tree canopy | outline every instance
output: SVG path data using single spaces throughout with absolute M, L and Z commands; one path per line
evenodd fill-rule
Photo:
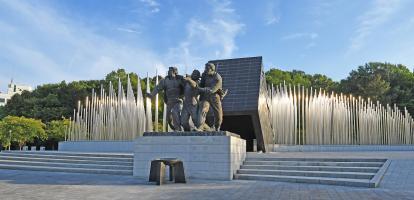
M 47 123 L 46 130 L 45 130 L 48 137 L 49 142 L 53 143 L 52 144 L 52 150 L 54 150 L 56 149 L 56 145 L 54 145 L 60 141 L 64 141 L 65 139 L 65 133 L 69 127 L 70 121 L 69 119 L 63 119 L 61 120 L 53 120 Z
M 311 87 L 319 89 L 320 88 L 324 89 L 328 91 L 336 91 L 339 84 L 326 76 L 321 74 L 310 75 L 302 71 L 295 70 L 291 71 L 291 72 L 273 68 L 266 72 L 266 79 L 268 84 L 278 85 L 281 84 L 287 84 L 304 86 L 306 89 Z
M 374 102 L 378 101 L 383 104 L 395 104 L 402 110 L 405 106 L 411 114 L 414 114 L 414 73 L 409 70 L 406 66 L 386 63 L 371 62 L 373 63 L 368 63 L 363 66 L 359 66 L 357 70 L 353 70 L 348 77 L 340 82 L 340 91 L 345 93 L 372 99 Z
M 10 146 L 12 142 L 16 142 L 20 148 L 27 142 L 33 142 L 35 138 L 42 140 L 48 139 L 44 129 L 45 125 L 39 120 L 24 117 L 8 116 L 1 121 L 0 126 L 0 134 L 1 138 L 0 138 L 2 145 L 6 147 Z

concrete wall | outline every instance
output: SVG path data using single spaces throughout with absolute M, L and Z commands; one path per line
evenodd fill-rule
M 63 142 L 59 142 L 58 146 L 58 150 L 61 151 L 86 152 L 104 152 L 125 153 L 132 153 L 134 148 L 134 142 L 132 141 L 67 141 Z
M 186 177 L 190 178 L 201 179 L 224 180 L 232 180 L 233 176 L 240 167 L 246 156 L 246 141 L 238 137 L 232 136 L 145 136 L 136 139 L 134 150 L 134 176 L 148 179 L 150 168 L 150 162 L 155 159 L 162 158 L 177 158 L 183 161 Z

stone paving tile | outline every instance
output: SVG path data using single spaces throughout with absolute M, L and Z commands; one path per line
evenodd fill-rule
M 401 199 L 414 200 L 414 159 L 397 159 L 392 161 L 381 183 L 379 188 L 362 188 L 326 185 L 255 181 L 244 181 L 240 180 L 230 181 L 213 181 L 189 180 L 189 184 L 167 184 L 160 187 L 132 177 L 122 176 L 61 173 L 38 172 L 7 170 L 0 170 L 0 200 L 39 199 L 97 199 L 101 200 L 108 199 L 170 199 L 179 200 L 184 199 L 211 200 L 215 199 L 238 200 L 249 199 L 265 200 L 276 199 L 306 199 L 310 200 L 333 199 L 355 200 L 376 199 L 384 199 L 397 200 Z

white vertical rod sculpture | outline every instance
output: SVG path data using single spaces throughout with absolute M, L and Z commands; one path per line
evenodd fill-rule
M 155 97 L 155 130 L 157 133 L 158 129 L 158 107 L 159 102 L 158 101 L 159 99 L 158 92 Z M 156 69 L 156 81 L 155 85 L 158 85 L 158 74 Z
M 312 88 L 310 90 L 294 85 L 281 84 L 274 89 L 270 88 L 268 106 L 271 113 L 269 114 L 275 144 L 297 145 L 308 144 L 335 145 L 402 145 L 414 143 L 414 121 L 410 114 L 406 108 L 400 110 L 396 105 L 391 106 L 389 105 L 383 106 L 377 101 L 373 101 L 370 99 L 365 100 L 360 97 L 356 98 L 351 95 L 348 96 L 343 94 L 327 93 L 321 90 L 317 91 Z
M 140 80 L 138 78 L 137 93 L 137 97 L 136 99 L 128 76 L 126 96 L 125 96 L 120 79 L 118 81 L 118 97 L 113 88 L 112 82 L 109 83 L 109 91 L 107 94 L 102 84 L 101 88 L 100 97 L 93 89 L 91 97 L 86 98 L 83 105 L 79 100 L 77 107 L 74 111 L 73 116 L 69 125 L 66 137 L 67 140 L 131 140 L 141 135 L 145 131 L 146 121 L 146 116 Z
M 146 127 L 146 131 L 153 131 L 152 115 L 151 106 L 151 100 L 148 96 L 146 99 L 146 118 L 147 123 Z M 149 77 L 147 72 L 147 88 L 146 86 L 147 93 L 150 93 L 150 82 Z
M 137 127 L 138 130 L 135 136 L 134 135 L 134 139 L 139 136 L 142 136 L 146 129 L 145 130 L 146 120 L 146 116 L 144 104 L 142 91 L 141 82 L 140 78 L 138 76 L 137 91 L 137 99 L 136 101 L 137 105 L 136 104 L 137 114 L 136 119 L 139 121 Z
M 163 132 L 167 132 L 167 125 L 168 127 L 167 122 L 167 110 L 166 105 L 164 102 L 163 109 L 163 125 L 162 123 L 163 128 Z

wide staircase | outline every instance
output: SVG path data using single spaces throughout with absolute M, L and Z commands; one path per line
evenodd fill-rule
M 40 171 L 57 172 L 80 173 L 100 174 L 121 175 L 132 176 L 133 172 L 133 154 L 92 153 L 60 152 L 36 151 L 2 151 L 0 154 L 0 169 L 23 170 Z
M 248 154 L 245 161 L 235 176 L 235 179 L 248 180 L 277 181 L 284 182 L 307 183 L 363 187 L 377 187 L 388 166 L 390 161 L 386 159 L 364 158 L 290 158 L 269 155 L 263 156 L 251 154 Z

